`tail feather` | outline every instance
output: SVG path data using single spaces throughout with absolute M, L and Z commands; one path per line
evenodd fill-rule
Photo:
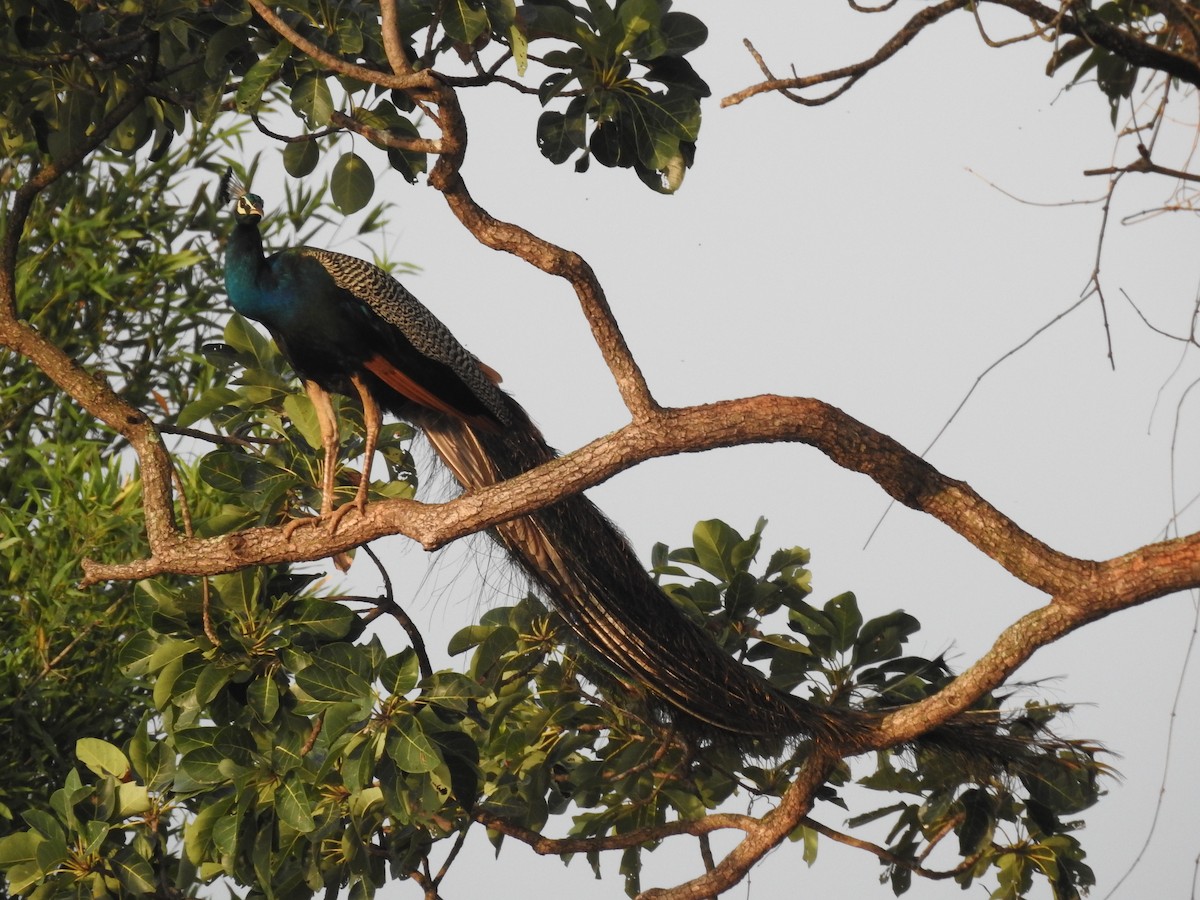
M 597 664 L 644 691 L 672 721 L 704 740 L 753 741 L 756 749 L 771 755 L 789 741 L 801 739 L 851 752 L 865 748 L 868 730 L 880 722 L 884 712 L 825 707 L 775 688 L 760 673 L 729 656 L 710 635 L 676 608 L 646 572 L 624 535 L 583 495 L 574 495 L 533 513 L 495 526 L 492 534 L 544 592 Z M 479 428 L 458 417 L 431 410 L 406 408 L 403 413 L 424 432 L 434 449 L 465 489 L 481 488 L 511 478 L 557 458 L 523 408 L 502 393 L 508 404 L 505 429 Z M 994 712 L 964 714 L 926 733 L 918 744 L 958 760 L 966 773 L 987 773 L 999 768 L 1036 774 L 1062 750 L 1080 748 L 1046 735 L 1005 733 L 1003 715 Z
M 494 535 L 529 575 L 542 587 L 580 641 L 610 670 L 644 688 L 669 708 L 674 717 L 700 727 L 705 733 L 779 739 L 807 737 L 820 742 L 848 739 L 866 728 L 867 716 L 848 710 L 829 710 L 773 688 L 761 675 L 728 656 L 711 637 L 679 611 L 648 576 L 627 540 L 589 499 L 575 495 L 532 514 L 495 526 Z M 508 479 L 553 459 L 556 455 L 519 405 L 510 400 L 509 425 L 502 431 L 477 430 L 461 419 L 424 409 L 417 418 L 431 445 L 465 489 L 479 488 Z

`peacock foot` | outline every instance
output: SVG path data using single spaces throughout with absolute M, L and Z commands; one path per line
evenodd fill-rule
M 329 515 L 329 530 L 331 534 L 335 533 L 342 519 L 351 511 L 357 511 L 360 515 L 365 513 L 365 509 L 366 505 L 364 497 L 346 503 L 334 510 Z
M 327 529 L 330 535 L 335 534 L 342 521 L 349 512 L 354 511 L 364 514 L 366 504 L 357 499 L 348 502 L 335 509 L 327 509 L 314 516 L 309 516 L 292 519 L 284 525 L 283 532 L 285 540 L 290 541 L 294 533 L 298 528 L 306 526 L 323 527 Z

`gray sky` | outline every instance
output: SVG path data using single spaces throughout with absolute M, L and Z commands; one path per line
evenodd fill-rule
M 767 95 L 723 111 L 716 101 L 759 77 L 740 40 L 748 36 L 777 72 L 809 73 L 863 59 L 912 12 L 864 17 L 835 4 L 697 2 L 677 4 L 710 25 L 710 41 L 693 58 L 716 95 L 706 103 L 696 165 L 676 197 L 655 196 L 627 172 L 593 168 L 585 177 L 542 160 L 533 141 L 536 103 L 499 88 L 462 93 L 472 137 L 464 174 L 476 199 L 490 211 L 582 254 L 592 264 L 660 403 L 680 405 L 766 392 L 818 397 L 919 451 L 930 441 L 982 370 L 1079 298 L 1094 263 L 1101 210 L 1095 205 L 1047 207 L 1015 203 L 986 182 L 1039 204 L 1096 198 L 1106 185 L 1081 171 L 1109 164 L 1114 138 L 1103 99 L 1091 84 L 1067 93 L 1042 73 L 1050 47 L 1040 41 L 996 51 L 983 45 L 968 15 L 952 16 L 827 108 L 807 109 Z M 1158 326 L 1185 333 L 1198 287 L 1194 216 L 1178 212 L 1126 228 L 1120 216 L 1160 204 L 1172 188 L 1165 180 L 1136 175 L 1121 186 L 1102 264 L 1117 366 L 1109 368 L 1099 305 L 1087 303 L 989 376 L 929 458 L 942 471 L 967 482 L 1033 534 L 1067 553 L 1102 559 L 1158 538 L 1172 514 L 1170 452 L 1178 402 L 1198 371 L 1192 356 L 1172 375 L 1183 348 L 1148 332 L 1119 293 L 1122 287 Z M 868 617 L 903 607 L 923 622 L 911 650 L 968 664 L 1011 622 L 1043 601 L 933 519 L 894 508 L 868 549 L 862 546 L 887 502 L 873 483 L 798 445 L 735 449 L 650 462 L 591 492 L 645 556 L 655 541 L 686 545 L 696 519 L 718 517 L 747 532 L 760 514 L 769 517 L 766 548 L 799 544 L 811 548 L 816 603 L 852 589 Z M 491 367 L 560 449 L 568 450 L 624 424 L 623 408 L 567 286 L 474 242 L 433 191 L 392 178 L 379 189 L 395 203 L 381 247 L 425 269 L 406 283 Z M 1151 825 L 1167 747 L 1169 716 L 1196 617 L 1194 596 L 1174 596 L 1095 624 L 1036 655 L 1017 677 L 1044 680 L 1049 697 L 1077 703 L 1072 734 L 1100 739 L 1117 753 L 1120 773 L 1080 834 L 1102 898 L 1131 864 Z M 1184 678 L 1161 818 L 1145 858 L 1116 897 L 1188 897 L 1200 844 L 1196 665 Z M 443 886 L 446 896 L 620 897 L 615 855 L 595 883 L 582 859 L 567 868 L 510 840 L 497 864 L 480 834 Z M 874 857 L 822 841 L 817 865 L 807 870 L 796 846 L 780 849 L 729 897 L 887 897 Z M 489 565 L 453 550 L 430 574 L 420 551 L 385 542 L 402 601 L 426 624 L 435 666 L 446 666 L 445 639 L 480 612 L 481 592 L 454 581 L 456 570 Z M 1179 421 L 1175 490 L 1182 503 L 1200 491 L 1194 396 Z M 651 855 L 643 886 L 669 885 L 700 870 L 694 843 Z M 962 896 L 956 884 L 919 882 L 908 897 Z M 1016 33 L 1023 22 L 1011 16 L 989 16 L 994 38 Z M 841 809 L 818 806 L 813 815 L 836 829 L 845 821 Z M 364 248 L 331 233 L 327 245 L 364 256 Z M 1194 134 L 1191 121 L 1177 125 L 1176 146 L 1186 149 Z M 373 590 L 375 574 L 364 560 L 351 573 Z M 390 886 L 387 897 L 413 896 L 413 886 Z M 1180 101 L 1176 116 L 1195 119 L 1195 105 Z M 1183 166 L 1183 149 L 1162 163 Z M 378 175 L 382 157 L 367 150 Z

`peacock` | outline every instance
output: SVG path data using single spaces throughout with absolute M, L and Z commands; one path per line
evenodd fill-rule
M 557 458 L 525 410 L 500 387 L 498 374 L 470 353 L 436 317 L 403 286 L 380 268 L 354 257 L 303 245 L 265 256 L 259 226 L 264 214 L 263 199 L 234 182 L 228 172 L 221 187 L 222 204 L 234 199 L 235 224 L 226 246 L 225 285 L 233 309 L 265 326 L 313 399 L 322 431 L 324 455 L 320 520 L 335 528 L 341 515 L 365 508 L 369 471 L 384 411 L 418 427 L 464 490 L 479 489 L 516 476 Z M 825 707 L 775 688 L 758 672 L 731 658 L 704 630 L 680 612 L 647 573 L 626 538 L 589 499 L 579 494 L 492 528 L 491 535 L 549 599 L 602 672 L 639 687 L 655 707 L 679 727 L 706 740 L 753 740 L 757 746 L 779 748 L 796 739 L 853 748 L 879 716 L 849 709 Z M 365 424 L 364 472 L 354 500 L 335 511 L 332 497 L 339 433 L 329 393 L 360 398 Z M 996 731 L 994 720 L 935 730 L 930 742 L 981 748 L 984 756 L 1009 758 L 1024 753 Z

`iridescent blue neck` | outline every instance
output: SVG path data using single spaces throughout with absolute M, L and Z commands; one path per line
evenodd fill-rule
M 264 256 L 261 235 L 256 223 L 238 223 L 231 234 L 226 250 L 225 265 L 225 284 L 230 303 L 239 313 L 260 321 L 272 303 L 265 290 L 264 278 L 269 268 Z

